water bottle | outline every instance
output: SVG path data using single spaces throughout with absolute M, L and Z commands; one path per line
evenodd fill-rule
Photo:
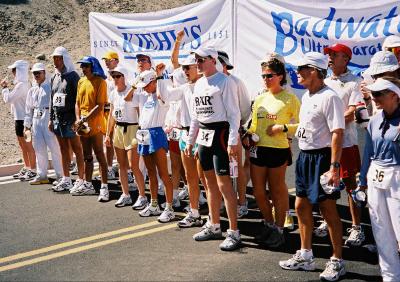
M 346 186 L 342 180 L 340 180 L 339 185 L 338 187 L 331 185 L 328 184 L 328 177 L 326 174 L 322 174 L 320 177 L 320 183 L 323 189 L 326 194 L 331 194 L 335 192 L 344 190 Z
M 233 178 L 237 178 L 238 176 L 238 164 L 236 160 L 237 159 L 232 159 L 229 164 L 230 168 L 230 177 Z
M 362 208 L 366 206 L 367 202 L 367 197 L 365 192 L 361 190 L 359 186 L 358 185 L 357 189 L 353 190 L 351 194 L 352 198 L 354 202 L 358 208 Z
M 259 142 L 260 138 L 257 134 L 253 133 L 251 136 L 252 141 L 256 143 Z

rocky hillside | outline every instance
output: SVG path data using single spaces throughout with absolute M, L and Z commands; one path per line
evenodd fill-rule
M 62 45 L 70 51 L 74 59 L 90 53 L 88 21 L 88 12 L 117 13 L 129 13 L 148 12 L 172 8 L 192 3 L 199 0 L 171 0 L 167 1 L 153 0 L 28 0 L 0 0 L 0 79 L 4 78 L 7 72 L 6 66 L 18 59 L 25 59 L 33 63 L 37 54 L 45 54 L 47 59 L 55 47 Z M 1 98 L 0 107 L 0 164 L 16 163 L 21 160 L 21 155 L 15 138 L 13 118 L 10 113 L 9 105 L 5 105 Z M 46 61 L 51 67 L 51 61 Z

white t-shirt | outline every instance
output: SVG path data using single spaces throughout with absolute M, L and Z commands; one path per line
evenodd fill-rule
M 27 80 L 26 82 L 17 82 L 15 85 L 14 89 L 10 91 L 8 88 L 3 89 L 2 91 L 3 99 L 5 103 L 10 103 L 11 105 L 11 112 L 13 113 L 14 119 L 15 120 L 24 120 L 25 114 L 25 105 L 28 92 L 30 88 L 30 84 Z
M 237 77 L 233 75 L 229 75 L 229 76 L 235 83 L 237 88 L 237 92 L 239 105 L 241 116 L 241 125 L 244 125 L 249 120 L 251 112 L 251 101 L 250 96 L 245 85 L 244 84 L 242 80 Z
M 157 127 L 163 127 L 165 123 L 166 115 L 168 111 L 169 107 L 169 102 L 167 93 L 160 93 L 160 97 L 157 96 L 157 92 L 155 93 L 149 94 L 144 91 L 140 95 L 139 93 L 138 97 L 141 101 L 145 97 L 144 103 L 140 102 L 138 103 L 142 104 L 140 112 L 139 124 L 142 129 L 147 129 Z
M 112 97 L 111 97 L 113 92 L 115 88 L 115 83 L 113 79 L 112 80 L 111 76 L 108 76 L 106 80 L 107 86 L 107 101 L 111 103 Z
M 311 95 L 308 90 L 302 97 L 302 104 L 300 110 L 299 119 L 300 119 L 298 128 L 296 132 L 296 136 L 299 140 L 299 148 L 302 150 L 310 150 L 319 149 L 331 146 L 332 136 L 331 132 L 337 129 L 345 129 L 344 112 L 344 108 L 343 103 L 338 95 L 329 87 L 325 87 L 316 93 Z
M 124 99 L 128 93 L 132 86 L 128 84 L 125 90 L 121 92 L 117 91 L 117 87 L 112 91 L 110 97 L 111 98 L 110 102 L 113 106 L 113 110 L 112 115 L 117 122 L 138 123 L 138 113 L 137 109 L 139 106 L 138 96 L 134 96 L 131 101 L 125 101 Z
M 360 86 L 361 78 L 354 75 L 350 72 L 346 72 L 338 77 L 334 77 L 332 76 L 325 79 L 325 84 L 334 90 L 342 100 L 344 104 L 345 111 L 351 106 L 356 106 L 363 102 L 362 95 L 360 91 Z M 356 125 L 355 121 L 352 121 L 346 124 L 343 141 L 343 148 L 351 147 L 358 144 L 358 139 Z
M 205 124 L 210 123 L 227 121 L 230 124 L 229 131 L 228 145 L 236 145 L 238 141 L 238 131 L 240 124 L 240 112 L 238 98 L 236 94 L 236 86 L 233 80 L 221 72 L 218 72 L 208 77 L 202 76 L 195 84 L 193 98 L 193 112 L 188 141 L 189 144 L 194 144 L 197 136 L 200 122 Z

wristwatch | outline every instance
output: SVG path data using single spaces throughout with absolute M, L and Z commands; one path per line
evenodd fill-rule
M 288 128 L 285 123 L 283 126 L 284 127 L 282 131 L 282 132 L 286 132 L 284 133 L 288 132 Z
M 162 76 L 158 76 L 157 75 L 156 80 L 164 79 L 165 78 L 161 75 Z
M 340 163 L 338 162 L 332 162 L 330 165 L 331 167 L 336 168 L 340 168 Z

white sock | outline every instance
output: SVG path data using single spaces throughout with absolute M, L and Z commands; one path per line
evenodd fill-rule
M 108 169 L 109 171 L 112 170 L 112 166 L 108 166 Z
M 67 182 L 71 182 L 71 178 L 66 176 L 63 176 L 62 181 Z
M 220 224 L 210 224 L 212 230 L 215 231 L 219 229 L 220 229 Z
M 312 250 L 302 249 L 300 251 L 302 256 L 303 256 L 304 259 L 311 259 L 309 258 L 313 257 L 313 253 Z
M 108 184 L 102 183 L 101 185 L 101 189 L 106 188 L 107 189 L 108 188 Z
M 199 213 L 198 209 L 191 209 L 192 215 L 195 217 L 199 217 L 200 216 Z

